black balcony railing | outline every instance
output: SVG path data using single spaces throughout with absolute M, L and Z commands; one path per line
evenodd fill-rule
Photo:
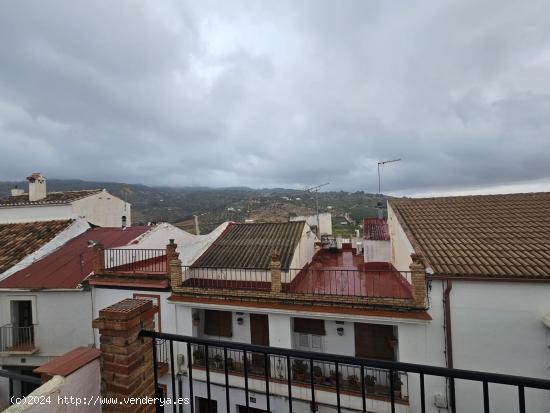
M 412 298 L 411 287 L 407 279 L 410 273 L 406 271 L 389 270 L 337 269 L 315 268 L 310 266 L 302 269 L 295 269 L 281 270 L 281 292 L 309 295 L 360 297 L 367 298 Z M 188 267 L 190 266 L 182 266 L 183 286 L 210 289 L 225 289 L 263 291 L 272 291 L 271 269 L 257 268 Z
M 30 352 L 35 350 L 34 325 L 26 326 L 15 326 L 11 324 L 8 324 L 0 327 L 0 352 Z
M 105 249 L 105 270 L 115 272 L 150 273 L 161 273 L 166 274 L 168 270 L 166 251 L 165 249 L 131 249 Z
M 386 400 L 390 412 L 395 413 L 397 405 L 413 398 L 419 402 L 421 412 L 426 412 L 426 378 L 433 376 L 445 379 L 449 386 L 450 394 L 456 395 L 455 380 L 465 380 L 479 383 L 483 396 L 482 403 L 476 411 L 490 413 L 489 384 L 506 385 L 506 389 L 517 394 L 517 412 L 526 413 L 526 388 L 550 390 L 550 380 L 430 366 L 336 355 L 221 341 L 147 331 L 141 331 L 140 336 L 160 340 L 166 340 L 169 344 L 169 359 L 171 375 L 171 387 L 173 398 L 188 397 L 193 411 L 195 380 L 206 381 L 207 399 L 210 408 L 212 397 L 211 385 L 224 386 L 227 413 L 230 413 L 231 386 L 229 378 L 233 375 L 241 376 L 247 408 L 252 384 L 262 383 L 267 408 L 270 412 L 270 398 L 282 394 L 271 394 L 272 383 L 281 383 L 286 390 L 282 396 L 288 400 L 288 411 L 293 413 L 293 391 L 297 392 L 300 387 L 309 389 L 311 406 L 315 406 L 317 392 L 327 390 L 335 393 L 335 406 L 340 413 L 342 408 L 342 394 L 354 395 L 362 400 L 362 412 L 367 413 L 367 400 L 372 397 Z M 186 364 L 189 390 L 184 393 L 182 386 L 181 375 L 177 374 L 178 382 L 177 387 L 175 371 L 184 369 Z M 185 365 L 179 364 L 176 370 L 175 347 L 185 356 Z M 409 385 L 411 375 L 420 383 L 413 394 Z M 154 371 L 156 372 L 157 346 L 153 346 Z M 450 399 L 450 412 L 456 412 L 455 399 Z M 183 406 L 172 405 L 173 412 L 183 412 Z M 464 394 L 465 398 L 471 398 L 471 394 Z M 159 405 L 158 411 L 163 411 Z

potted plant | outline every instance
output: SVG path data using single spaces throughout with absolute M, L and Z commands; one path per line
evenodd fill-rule
M 302 360 L 294 360 L 292 365 L 293 379 L 299 382 L 305 382 L 305 376 L 307 372 L 307 367 L 306 363 Z
M 399 376 L 397 375 L 394 376 L 393 387 L 394 397 L 397 398 L 401 398 L 401 388 L 403 383 Z
M 355 375 L 350 375 L 348 378 L 348 385 L 349 389 L 355 390 L 359 388 L 359 381 L 357 376 Z
M 375 376 L 370 375 L 366 375 L 365 380 L 366 387 L 367 391 L 367 393 L 373 393 L 375 392 L 376 380 Z
M 193 357 L 195 364 L 199 365 L 204 365 L 205 358 L 205 354 L 204 351 L 200 346 L 193 351 Z
M 228 357 L 226 361 L 227 367 L 229 371 L 235 371 L 235 363 L 233 359 L 234 358 Z
M 221 369 L 223 368 L 223 359 L 221 355 L 220 354 L 216 354 L 213 358 L 214 363 L 216 368 Z
M 322 370 L 320 366 L 314 366 L 313 369 L 313 373 L 314 379 L 316 384 L 322 384 L 324 379 Z
M 338 375 L 336 375 L 336 372 L 332 370 L 330 372 L 331 381 L 336 384 L 337 382 L 337 380 L 340 385 L 342 384 L 342 375 L 339 371 Z

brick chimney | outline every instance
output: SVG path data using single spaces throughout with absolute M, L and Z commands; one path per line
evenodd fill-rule
M 282 288 L 281 273 L 281 264 L 280 255 L 277 250 L 273 250 L 271 256 L 271 291 L 274 293 L 280 293 Z
M 153 343 L 151 339 L 138 337 L 140 330 L 154 330 L 154 315 L 158 310 L 149 300 L 131 299 L 126 299 L 99 311 L 99 317 L 92 322 L 93 327 L 99 330 L 100 340 L 102 393 L 102 397 L 115 397 L 120 400 L 131 397 L 140 398 L 155 397 L 155 386 L 153 366 Z M 156 411 L 155 406 L 151 404 L 137 406 L 128 404 L 129 405 L 104 405 L 102 411 L 106 413 L 137 412 L 152 413 Z
M 411 280 L 415 305 L 420 308 L 426 308 L 427 304 L 427 296 L 426 279 L 425 275 L 426 271 L 423 257 L 419 254 L 413 253 L 411 256 L 412 262 L 409 267 L 411 272 Z
M 41 200 L 45 198 L 47 194 L 46 187 L 46 178 L 40 173 L 32 173 L 27 179 L 29 182 L 29 201 L 37 201 Z

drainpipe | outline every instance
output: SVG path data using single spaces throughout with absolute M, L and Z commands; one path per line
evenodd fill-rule
M 446 363 L 448 368 L 454 368 L 453 361 L 452 334 L 451 316 L 450 293 L 452 289 L 452 280 L 447 280 L 443 298 L 444 308 L 445 331 L 446 353 Z M 453 384 L 450 388 L 450 405 L 453 412 L 454 412 L 455 400 L 455 389 Z

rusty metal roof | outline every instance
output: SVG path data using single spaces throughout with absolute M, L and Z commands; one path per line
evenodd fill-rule
M 282 269 L 288 269 L 291 263 L 292 258 L 300 240 L 306 221 L 296 221 L 281 223 L 254 223 L 240 224 L 232 223 L 226 229 L 199 258 L 193 263 L 193 267 L 245 268 L 270 268 L 272 251 L 276 250 L 280 255 Z
M 5 224 L 0 224 L 0 274 L 7 270 L 27 256 L 34 252 L 49 242 L 62 231 L 71 225 L 74 220 L 53 220 L 51 221 Z
M 20 195 L 10 196 L 0 199 L 0 207 L 27 206 L 33 205 L 54 204 L 66 204 L 101 192 L 103 189 L 92 189 L 90 190 L 67 191 L 61 192 L 48 192 L 45 198 L 35 201 L 29 201 L 29 194 L 27 193 Z
M 525 193 L 519 194 L 449 197 L 435 198 L 390 200 L 390 205 L 404 229 L 415 250 L 426 258 L 436 275 L 444 275 L 521 278 L 550 278 L 550 193 Z
M 92 228 L 70 240 L 60 248 L 38 261 L 6 278 L 0 282 L 0 288 L 58 289 L 65 288 L 76 288 L 92 271 L 93 248 L 89 246 L 89 241 L 95 241 L 101 243 L 106 248 L 120 247 L 128 244 L 137 237 L 150 229 L 147 225 L 138 227 L 116 228 L 110 228 L 104 227 Z

